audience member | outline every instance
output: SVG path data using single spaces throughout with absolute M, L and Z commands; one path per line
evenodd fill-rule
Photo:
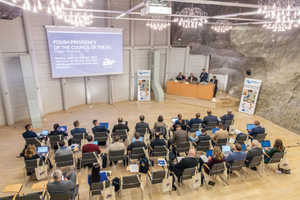
M 177 115 L 178 119 L 178 121 L 177 119 L 173 125 L 173 130 L 175 130 L 175 125 L 179 124 L 183 130 L 186 130 L 186 123 L 184 119 L 182 119 L 182 115 L 180 114 Z
M 194 138 L 191 136 L 189 136 L 189 140 L 196 143 L 197 145 L 198 146 L 200 142 L 200 141 L 211 140 L 211 138 L 209 135 L 208 136 L 205 128 L 202 128 L 201 131 L 201 135 L 198 135 L 200 136 Z
M 252 159 L 257 156 L 262 156 L 263 152 L 262 148 L 258 147 L 259 146 L 259 142 L 257 140 L 253 140 L 252 143 L 252 149 L 246 152 L 247 154 L 245 164 L 248 168 L 249 164 L 250 162 L 251 164 Z M 257 170 L 256 167 L 252 167 L 254 168 L 250 168 L 253 170 Z
M 155 134 L 155 139 L 150 142 L 150 146 L 153 150 L 155 146 L 165 146 L 166 144 L 166 143 L 165 139 L 160 139 L 160 134 L 161 133 L 157 132 Z
M 178 76 L 177 75 L 176 80 L 181 81 L 186 79 L 185 75 L 184 77 L 181 71 Z
M 182 160 L 178 163 L 174 164 L 175 163 L 170 163 L 170 171 L 174 172 L 178 179 L 179 180 L 183 173 L 184 169 L 196 167 L 198 166 L 198 159 L 196 158 L 195 157 L 196 154 L 194 149 L 190 149 L 188 153 L 188 157 L 181 159 Z
M 225 138 L 229 137 L 229 134 L 227 130 L 223 130 L 223 124 L 221 123 L 220 122 L 218 126 L 219 130 L 214 133 L 212 139 L 213 144 L 214 144 L 219 140 L 217 139 Z
M 24 139 L 27 138 L 31 138 L 38 137 L 38 136 L 34 131 L 33 133 L 33 129 L 32 124 L 28 124 L 25 126 L 26 132 L 25 131 L 22 135 Z
M 264 163 L 267 164 L 270 162 L 270 158 L 272 157 L 274 153 L 279 152 L 284 152 L 285 148 L 284 149 L 283 143 L 281 139 L 276 139 L 275 141 L 272 149 L 270 148 L 266 150 L 265 149 L 264 159 Z
M 72 130 L 71 131 L 71 135 L 83 133 L 85 133 L 85 135 L 87 138 L 88 134 L 85 128 L 80 128 L 80 124 L 79 121 L 76 120 L 73 124 L 75 128 Z
M 221 117 L 220 116 L 221 122 L 221 123 L 225 124 L 225 121 L 229 120 L 233 120 L 234 118 L 234 114 L 232 114 L 232 110 L 230 109 L 228 109 L 227 112 L 227 114 L 226 114 Z
M 110 130 L 108 129 L 103 125 L 100 126 L 98 120 L 96 119 L 94 120 L 93 121 L 94 128 L 93 126 L 92 131 L 94 135 L 95 133 L 96 132 L 105 132 L 110 133 Z
M 118 130 L 124 130 L 124 129 L 128 131 L 126 132 L 129 132 L 129 128 L 128 128 L 127 124 L 123 124 L 122 121 L 123 123 L 123 118 L 118 118 L 118 124 L 114 126 L 112 132 L 114 137 L 115 133 L 115 131 Z
M 90 135 L 89 134 L 87 138 L 88 144 L 84 145 L 82 148 L 82 153 L 93 152 L 97 152 L 99 155 L 101 152 L 101 151 L 98 145 L 94 144 L 93 143 L 93 137 Z
M 247 154 L 245 152 L 241 151 L 242 148 L 240 144 L 238 143 L 236 144 L 235 145 L 235 151 L 227 155 L 225 158 L 227 168 L 230 168 L 231 164 L 232 166 L 233 161 L 238 160 L 242 160 L 246 159 Z
M 109 152 L 112 151 L 122 150 L 123 148 L 125 156 L 126 154 L 126 148 L 124 144 L 122 143 L 120 143 L 120 137 L 119 135 L 115 135 L 114 137 L 114 141 L 113 143 L 109 145 L 108 151 L 108 155 L 109 157 Z M 112 164 L 112 162 L 110 162 L 110 167 Z M 118 161 L 113 162 L 116 164 L 117 162 Z M 125 161 L 122 162 L 125 164 Z
M 176 127 L 176 131 L 174 131 L 173 136 L 173 138 L 171 139 L 169 139 L 168 144 L 168 148 L 170 148 L 170 147 L 174 142 L 176 146 L 177 145 L 179 144 L 177 143 L 183 142 L 187 142 L 188 140 L 188 135 L 186 131 L 182 130 L 180 124 L 176 124 L 175 127 Z
M 216 116 L 212 115 L 212 111 L 210 110 L 207 111 L 207 116 L 204 117 L 203 122 L 204 125 L 207 126 L 208 122 L 215 122 L 216 121 L 218 125 L 219 121 L 219 120 Z
M 188 124 L 189 128 L 192 128 L 192 125 L 195 124 L 199 124 L 203 123 L 202 119 L 200 119 L 201 114 L 200 113 L 196 113 L 195 117 L 197 117 L 192 119 L 191 119 Z
M 49 134 L 49 136 L 53 135 L 57 136 L 55 135 L 63 135 L 65 137 L 69 136 L 67 135 L 69 134 L 64 131 L 60 131 L 59 129 L 60 125 L 56 123 L 53 127 L 54 127 L 54 131 L 51 131 Z
M 47 190 L 51 197 L 51 194 L 59 194 L 70 193 L 71 197 L 71 199 L 75 199 L 75 198 L 78 193 L 78 188 L 76 185 L 76 174 L 77 173 L 73 172 L 64 178 L 64 180 L 62 179 L 63 177 L 61 170 L 57 169 L 52 173 L 52 176 L 54 180 L 54 182 L 49 182 L 47 185 Z
M 198 78 L 200 78 L 200 82 L 207 82 L 208 76 L 208 75 L 205 71 L 205 69 L 203 69 L 201 75 L 200 73 L 200 77 Z
M 137 132 L 134 133 L 135 141 L 128 145 L 127 150 L 128 151 L 130 151 L 134 148 L 140 148 L 145 147 L 143 148 L 147 149 L 147 147 L 144 142 L 139 140 L 140 136 L 141 135 Z
M 260 126 L 260 122 L 256 120 L 254 123 L 255 127 L 250 130 L 249 128 L 248 133 L 251 137 L 250 136 L 251 140 L 256 138 L 257 133 L 258 134 L 262 134 L 265 133 L 265 128 L 264 128 Z
M 60 147 L 55 153 L 55 155 L 53 159 L 55 160 L 56 155 L 57 156 L 68 155 L 73 154 L 73 151 L 65 146 L 65 144 L 64 140 L 60 140 L 62 141 L 59 141 L 59 147 Z
M 34 145 L 27 145 L 27 147 L 24 154 L 24 160 L 29 160 L 41 158 L 41 159 L 40 164 L 41 166 L 42 162 L 41 161 L 45 161 L 46 160 L 45 155 L 46 157 L 46 153 L 41 154 L 41 155 L 37 153 L 36 152 L 36 146 Z M 46 163 L 47 163 L 51 171 L 52 168 L 52 165 L 49 159 L 47 159 Z M 33 174 L 31 173 L 35 171 L 32 171 L 32 172 L 28 171 L 28 175 Z
M 100 172 L 100 168 L 101 168 L 99 164 L 94 164 L 96 165 L 93 165 L 92 169 L 91 174 L 88 175 L 88 184 L 91 186 L 92 183 L 96 183 L 101 182 L 108 180 L 108 179 L 107 175 L 105 171 Z
M 187 80 L 188 80 L 188 82 L 192 83 L 193 82 L 197 82 L 197 78 L 195 77 L 193 73 L 190 73 L 190 75 Z
M 164 116 L 160 115 L 159 114 L 158 119 L 154 124 L 153 129 L 156 130 L 156 127 L 167 127 L 166 123 L 164 122 L 163 117 Z
M 140 117 L 140 121 L 141 122 L 137 123 L 136 122 L 135 131 L 139 128 L 148 128 L 146 129 L 150 132 L 148 133 L 151 133 L 151 131 L 149 127 L 149 124 L 144 122 L 145 118 L 144 114 L 143 116 L 142 114 Z

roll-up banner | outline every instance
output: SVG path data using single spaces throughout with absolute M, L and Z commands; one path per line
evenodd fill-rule
M 149 101 L 150 99 L 150 83 L 151 71 L 149 70 L 138 70 L 138 101 Z

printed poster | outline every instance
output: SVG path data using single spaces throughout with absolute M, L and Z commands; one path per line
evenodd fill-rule
M 138 101 L 149 101 L 150 99 L 150 83 L 151 71 L 149 70 L 138 70 Z

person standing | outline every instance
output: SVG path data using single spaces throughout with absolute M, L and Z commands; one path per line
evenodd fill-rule
M 203 69 L 201 75 L 200 73 L 200 77 L 198 78 L 200 78 L 200 82 L 207 82 L 208 76 L 208 75 L 205 71 L 205 69 Z
M 215 84 L 214 97 L 216 97 L 216 95 L 218 88 L 218 79 L 217 81 L 216 76 L 212 76 L 214 77 L 210 80 L 210 83 Z

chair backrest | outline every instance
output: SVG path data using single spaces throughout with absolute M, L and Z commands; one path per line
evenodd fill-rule
M 100 195 L 104 185 L 105 183 L 105 188 L 111 187 L 110 186 L 110 182 L 111 181 L 107 180 L 103 182 L 91 183 L 90 189 L 92 193 L 92 196 L 96 195 Z
M 254 156 L 249 164 L 249 168 L 252 168 L 257 166 L 261 164 L 262 158 L 262 156 L 255 156 L 255 158 Z
M 179 142 L 177 146 L 177 151 L 178 153 L 183 152 L 188 152 L 190 148 L 190 142 Z
M 245 159 L 241 160 L 234 160 L 230 168 L 231 168 L 231 171 L 241 170 L 243 168 L 245 161 Z
M 74 161 L 73 154 L 69 154 L 67 155 L 63 155 L 55 156 L 55 160 L 57 168 L 58 167 L 62 167 L 69 166 L 74 164 Z
M 225 168 L 224 163 L 217 163 L 212 166 L 212 167 L 209 175 L 211 176 L 221 174 L 224 172 Z
M 280 162 L 280 161 L 284 156 L 284 152 L 277 152 L 273 154 L 270 160 L 270 163 L 276 163 Z
M 83 165 L 92 164 L 97 162 L 97 160 L 93 152 L 88 152 L 86 153 L 82 153 L 82 157 L 81 162 Z
M 212 121 L 214 122 L 208 122 L 206 128 L 208 130 L 212 130 L 212 128 L 216 128 L 217 124 L 217 121 Z
M 143 137 L 144 137 L 145 133 L 147 132 L 147 128 L 138 128 L 137 127 L 136 132 L 140 133 L 140 136 Z
M 127 133 L 126 129 L 117 129 L 115 132 L 115 134 L 120 136 L 120 139 L 124 140 L 127 139 Z
M 78 133 L 73 135 L 73 140 L 80 140 L 84 139 L 84 137 L 85 133 Z
M 167 152 L 167 147 L 165 146 L 154 146 L 154 148 L 151 154 L 151 157 L 159 157 L 166 156 Z
M 29 144 L 34 145 L 37 147 L 41 146 L 40 142 L 36 141 L 40 139 L 39 138 L 35 137 L 37 138 L 25 138 L 26 144 L 29 145 Z
M 40 162 L 39 163 L 43 162 L 41 160 L 42 159 L 40 159 L 39 158 L 37 159 L 25 160 L 25 165 L 26 171 L 30 172 L 28 171 L 34 171 L 34 170 L 37 166 L 37 161 L 38 159 L 40 160 Z
M 204 140 L 199 142 L 197 147 L 196 150 L 199 151 L 205 151 L 209 150 L 210 146 L 210 141 L 208 140 Z
M 219 138 L 216 143 L 217 146 L 226 145 L 227 143 L 228 138 Z
M 236 141 L 237 143 L 242 144 L 246 141 L 247 137 L 247 135 L 240 135 Z
M 195 175 L 196 169 L 198 167 L 194 167 L 192 168 L 188 168 L 184 169 L 181 177 L 181 180 L 186 180 L 190 179 Z
M 28 196 L 28 194 L 25 196 L 18 196 L 17 195 L 16 200 L 41 200 L 40 195 L 36 193 L 37 194 L 29 194 Z
M 53 135 L 49 136 L 51 148 L 56 147 L 54 146 L 58 146 L 58 143 L 61 139 L 62 141 L 62 135 Z
M 260 142 L 264 140 L 265 140 L 267 133 L 263 133 L 265 134 L 257 134 L 255 138 L 257 140 Z
M 194 132 L 199 130 L 200 129 L 200 125 L 202 124 L 193 124 L 191 128 L 190 126 L 190 132 Z
M 70 200 L 71 198 L 71 197 L 70 193 L 56 194 L 49 193 L 52 200 Z
M 123 148 L 122 150 L 119 150 L 109 151 L 109 161 L 115 161 L 124 160 L 125 156 Z
M 167 174 L 167 170 L 162 170 L 164 171 L 159 171 L 153 172 L 151 173 L 152 177 L 151 182 L 153 184 L 162 183 L 162 182 L 165 177 L 166 172 Z
M 143 148 L 132 148 L 132 150 L 130 154 L 130 158 L 133 159 L 137 159 L 144 158 L 145 156 L 145 154 Z
M 94 139 L 99 142 L 107 141 L 108 136 L 107 133 L 108 132 L 95 132 L 94 135 Z
M 141 175 L 133 175 L 131 176 L 124 176 L 123 179 L 122 185 L 122 189 L 127 189 L 136 188 L 140 187 L 140 183 L 137 177 L 138 176 L 139 176 L 141 180 Z
M 164 126 L 157 126 L 155 129 L 156 132 L 160 132 L 161 135 L 166 135 L 167 134 L 166 127 Z

